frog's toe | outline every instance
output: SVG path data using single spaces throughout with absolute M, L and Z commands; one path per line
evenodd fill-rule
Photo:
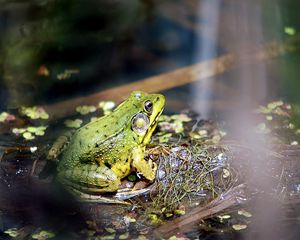
M 100 203 L 115 204 L 119 204 L 130 205 L 132 204 L 123 200 L 127 200 L 125 199 L 120 199 L 114 196 L 112 197 L 106 197 L 102 195 L 95 195 L 81 192 L 75 189 L 72 189 L 71 193 L 76 197 L 79 199 L 77 200 L 81 202 L 92 203 Z
M 128 199 L 144 194 L 149 193 L 151 189 L 150 187 L 146 187 L 148 188 L 139 189 L 133 190 L 135 189 L 126 188 L 118 190 L 114 197 L 119 200 L 124 200 Z

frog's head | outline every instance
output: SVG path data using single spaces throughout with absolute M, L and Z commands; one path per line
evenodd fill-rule
M 141 144 L 147 144 L 150 140 L 151 136 L 157 125 L 158 118 L 162 112 L 165 104 L 165 97 L 160 94 L 149 94 L 139 91 L 135 91 L 131 93 L 131 94 L 128 100 L 131 101 L 132 105 L 135 109 L 135 112 L 131 120 L 131 128 L 138 136 L 138 142 Z

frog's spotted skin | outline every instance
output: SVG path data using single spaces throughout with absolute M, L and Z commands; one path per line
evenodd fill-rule
M 156 164 L 151 161 L 145 161 L 144 156 L 145 146 L 149 141 L 157 123 L 157 119 L 161 113 L 163 109 L 165 101 L 164 96 L 159 94 L 148 94 L 138 91 L 131 93 L 128 99 L 118 106 L 112 113 L 87 124 L 76 131 L 72 139 L 61 155 L 58 170 L 58 176 L 61 181 L 69 186 L 81 191 L 88 192 L 112 192 L 117 190 L 120 184 L 120 180 L 128 175 L 133 168 L 140 173 L 146 178 L 152 181 L 155 177 L 156 169 Z

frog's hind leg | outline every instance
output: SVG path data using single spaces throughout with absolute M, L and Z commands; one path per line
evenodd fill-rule
M 58 176 L 59 180 L 64 184 L 68 186 L 76 189 L 80 191 L 94 193 L 109 192 L 113 192 L 117 190 L 120 184 L 120 180 L 118 176 L 109 168 L 105 166 L 99 166 L 95 164 L 83 164 L 74 167 L 70 169 L 59 171 Z

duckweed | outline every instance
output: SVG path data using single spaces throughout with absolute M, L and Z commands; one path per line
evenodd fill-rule
M 23 138 L 27 140 L 31 140 L 35 138 L 35 136 L 43 136 L 45 133 L 46 128 L 47 130 L 47 126 L 39 126 L 37 127 L 33 126 L 29 126 L 26 128 L 13 128 L 12 131 L 17 136 L 22 134 Z
M 15 116 L 6 112 L 2 112 L 1 114 L 0 112 L 0 122 L 12 121 L 15 120 Z
M 62 81 L 63 80 L 70 78 L 72 75 L 80 73 L 81 72 L 77 69 L 67 69 L 63 72 L 56 75 L 57 79 Z
M 104 114 L 105 115 L 109 114 L 116 105 L 115 102 L 111 101 L 101 101 L 100 103 L 99 101 L 99 105 L 98 103 L 99 108 L 103 110 Z
M 81 125 L 83 121 L 81 119 L 77 119 L 73 120 L 69 119 L 64 121 L 65 126 L 66 126 L 70 128 L 79 128 Z
M 238 214 L 248 218 L 252 217 L 252 214 L 249 212 L 243 209 L 239 210 L 238 209 Z
M 7 229 L 7 230 L 3 232 L 9 235 L 10 237 L 14 238 L 18 236 L 19 235 L 18 230 L 17 228 L 9 228 L 11 229 Z
M 247 228 L 247 225 L 243 224 L 236 224 L 232 225 L 232 228 L 237 231 L 243 230 Z
M 56 237 L 55 236 L 55 234 L 53 232 L 44 230 L 39 231 L 41 232 L 36 233 L 31 236 L 32 238 L 33 239 L 44 240 L 52 238 Z
M 284 32 L 288 35 L 292 36 L 296 34 L 296 32 L 295 28 L 291 27 L 288 27 L 288 26 L 284 28 Z
M 41 107 L 35 106 L 33 107 L 21 107 L 20 112 L 21 114 L 26 116 L 32 119 L 48 119 L 49 117 L 48 113 Z
M 84 106 L 80 106 L 76 107 L 76 111 L 82 115 L 86 115 L 88 114 L 96 111 L 96 107 L 92 105 L 82 105 Z

